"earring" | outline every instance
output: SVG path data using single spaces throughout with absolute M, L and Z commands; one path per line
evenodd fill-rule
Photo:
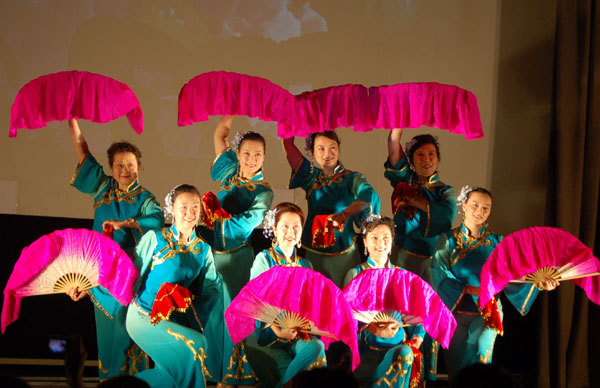
M 272 240 L 272 247 L 274 248 L 278 246 L 277 238 L 274 236 Z
M 369 255 L 366 245 L 364 251 L 365 257 L 369 257 Z
M 300 239 L 296 245 L 299 250 L 302 246 L 302 243 Z

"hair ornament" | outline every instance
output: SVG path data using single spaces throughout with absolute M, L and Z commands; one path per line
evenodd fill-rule
M 305 137 L 305 151 L 309 152 L 312 151 L 312 135 L 311 137 L 310 135 Z
M 417 142 L 417 141 L 416 137 L 413 137 L 410 141 L 405 144 L 405 153 L 408 154 L 412 148 L 413 147 L 414 147 Z
M 266 238 L 271 239 L 273 239 L 275 235 L 274 229 L 275 225 L 275 217 L 277 213 L 277 212 L 277 209 L 269 210 L 266 213 L 263 223 L 263 234 Z
M 367 226 L 368 225 L 373 222 L 378 221 L 382 219 L 382 216 L 379 214 L 371 212 L 369 212 L 369 213 L 365 218 L 363 221 L 361 230 L 361 234 L 365 234 Z
M 176 190 L 182 185 L 176 185 L 172 190 L 167 193 L 164 200 L 165 204 L 163 211 L 166 217 L 173 216 L 173 208 L 174 198 L 173 200 Z
M 457 204 L 461 205 L 465 203 L 467 201 L 469 193 L 474 190 L 474 187 L 468 186 L 470 185 L 466 185 L 461 188 L 459 195 L 457 197 Z
M 238 152 L 239 150 L 239 148 L 245 136 L 248 132 L 240 133 L 242 132 L 237 132 L 232 142 L 232 147 L 234 151 Z

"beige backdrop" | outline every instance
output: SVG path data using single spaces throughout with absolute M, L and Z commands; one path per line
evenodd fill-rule
M 92 218 L 91 200 L 68 185 L 77 162 L 65 122 L 52 122 L 45 128 L 33 131 L 21 130 L 16 138 L 8 139 L 10 107 L 20 87 L 38 76 L 65 70 L 84 70 L 109 76 L 128 84 L 139 98 L 144 114 L 145 133 L 136 136 L 124 118 L 105 124 L 80 122 L 93 154 L 107 167 L 105 151 L 112 141 L 126 138 L 139 146 L 144 154 L 141 182 L 161 200 L 174 185 L 188 181 L 204 192 L 218 187 L 208 176 L 213 157 L 212 134 L 216 119 L 182 128 L 177 126 L 177 96 L 182 85 L 197 74 L 214 70 L 228 70 L 267 78 L 295 93 L 343 83 L 360 83 L 367 86 L 405 82 L 432 81 L 457 85 L 473 92 L 478 98 L 485 138 L 470 141 L 442 130 L 427 128 L 405 131 L 406 142 L 414 133 L 431 132 L 440 138 L 442 157 L 440 177 L 458 189 L 465 184 L 490 186 L 492 179 L 493 144 L 500 33 L 501 3 L 493 0 L 393 0 L 314 1 L 258 0 L 182 1 L 117 0 L 105 1 L 79 0 L 51 1 L 11 0 L 0 2 L 0 121 L 6 128 L 0 142 L 0 213 Z M 342 160 L 347 168 L 363 172 L 381 195 L 384 213 L 390 214 L 391 185 L 383 178 L 387 131 L 379 130 L 362 134 L 341 128 Z M 290 171 L 276 134 L 276 125 L 246 118 L 235 118 L 234 129 L 258 129 L 267 139 L 266 177 L 276 191 L 276 200 L 290 199 L 305 207 L 304 192 L 286 190 Z M 499 203 L 494 210 L 500 214 L 503 205 Z

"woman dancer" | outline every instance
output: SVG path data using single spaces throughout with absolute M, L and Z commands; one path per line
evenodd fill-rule
M 381 324 L 371 323 L 360 331 L 359 347 L 361 359 L 361 363 L 354 372 L 358 380 L 367 383 L 369 387 L 375 387 L 386 386 L 399 388 L 418 387 L 422 386 L 423 368 L 422 356 L 419 350 L 425 334 L 422 324 L 403 328 L 396 323 Z M 351 269 L 347 274 L 345 280 L 345 286 L 362 271 L 377 268 L 399 268 L 390 263 L 390 256 L 394 235 L 394 225 L 392 219 L 374 214 L 367 217 L 361 229 L 367 257 L 367 261 Z
M 210 247 L 196 235 L 195 230 L 201 211 L 200 194 L 194 186 L 184 184 L 176 187 L 165 197 L 165 211 L 174 218 L 172 227 L 146 233 L 136 248 L 137 257 L 136 266 L 140 271 L 140 277 L 136 285 L 136 294 L 127 311 L 126 327 L 131 337 L 155 361 L 155 368 L 140 372 L 135 375 L 146 381 L 153 387 L 172 387 L 177 388 L 206 387 L 205 377 L 209 376 L 204 364 L 206 357 L 206 340 L 202 332 L 202 324 L 218 298 L 219 286 Z M 193 308 L 187 310 L 189 324 L 185 325 L 177 322 L 175 315 L 151 324 L 151 315 L 157 294 L 165 282 L 188 288 L 197 288 L 199 291 L 193 301 Z
M 294 144 L 294 138 L 284 139 L 283 144 L 287 159 L 292 169 L 290 188 L 302 188 L 306 193 L 308 204 L 308 213 L 307 222 L 302 237 L 302 243 L 306 251 L 306 257 L 312 264 L 316 270 L 333 280 L 341 288 L 346 272 L 360 262 L 360 256 L 355 244 L 356 236 L 353 229 L 353 224 L 359 227 L 362 220 L 370 212 L 380 212 L 380 200 L 378 194 L 362 174 L 345 169 L 339 160 L 340 141 L 334 130 L 310 135 L 310 149 L 318 166 L 313 166 L 302 154 Z M 333 242 L 324 246 L 319 246 L 318 242 L 313 241 L 313 224 L 317 215 L 330 215 L 335 228 Z
M 486 223 L 492 208 L 492 194 L 482 187 L 472 188 L 465 185 L 458 196 L 458 202 L 464 214 L 463 222 L 460 227 L 442 234 L 439 239 L 433 262 L 432 271 L 434 286 L 444 302 L 453 312 L 457 322 L 457 327 L 448 350 L 446 359 L 450 376 L 456 376 L 459 370 L 468 365 L 475 363 L 491 363 L 494 343 L 498 330 L 498 323 L 493 321 L 494 316 L 501 321 L 502 313 L 502 306 L 499 299 L 491 304 L 491 316 L 486 320 L 478 306 L 478 302 L 481 270 L 488 257 L 501 240 L 503 236 L 490 232 Z M 528 312 L 540 289 L 551 290 L 558 286 L 558 281 L 550 279 L 538 284 L 509 284 L 503 290 L 508 299 L 523 316 Z
M 164 226 L 163 212 L 153 194 L 139 184 L 138 174 L 141 163 L 141 153 L 135 145 L 123 141 L 112 144 L 107 151 L 109 164 L 112 171 L 112 176 L 105 175 L 102 167 L 90 153 L 76 119 L 70 119 L 69 124 L 71 138 L 78 158 L 78 164 L 71 183 L 77 190 L 92 196 L 95 208 L 93 230 L 100 233 L 105 229 L 112 230 L 114 240 L 132 257 L 136 244 L 147 231 Z M 90 289 L 89 295 L 95 305 L 95 315 L 98 346 L 99 374 L 100 380 L 124 373 L 133 373 L 148 366 L 148 359 L 130 339 L 125 328 L 125 319 L 126 309 L 113 298 L 108 291 L 101 287 Z M 73 289 L 69 294 L 74 300 L 78 300 L 89 293 Z
M 265 323 L 259 323 L 257 327 L 258 343 L 261 347 L 259 351 L 267 353 L 268 360 L 257 360 L 255 369 L 261 378 L 261 387 L 275 386 L 280 387 L 294 377 L 298 372 L 324 366 L 325 362 L 324 344 L 317 338 L 307 338 L 301 339 L 297 330 L 292 328 L 284 329 L 274 325 L 267 328 Z M 311 264 L 305 259 L 298 257 L 296 247 L 300 242 L 304 221 L 304 214 L 298 206 L 292 203 L 284 202 L 276 206 L 273 210 L 268 212 L 265 221 L 265 234 L 272 239 L 272 247 L 259 253 L 256 257 L 251 270 L 252 279 L 273 267 L 279 265 L 283 266 L 312 268 Z M 267 372 L 267 368 L 275 362 L 274 370 Z
M 211 178 L 221 183 L 217 196 L 220 205 L 228 214 L 216 213 L 207 201 L 203 201 L 203 211 L 207 214 L 211 214 L 211 225 L 205 224 L 200 226 L 202 235 L 212 247 L 217 271 L 223 278 L 223 287 L 220 302 L 211 314 L 207 327 L 209 333 L 209 358 L 207 364 L 212 376 L 211 380 L 223 386 L 244 385 L 255 385 L 258 381 L 246 359 L 244 344 L 234 345 L 227 330 L 224 319 L 224 311 L 241 289 L 249 280 L 250 268 L 254 259 L 254 251 L 248 242 L 253 229 L 260 225 L 272 202 L 273 192 L 269 184 L 264 180 L 262 170 L 265 154 L 266 142 L 260 134 L 253 132 L 238 134 L 233 143 L 233 149 L 229 147 L 228 139 L 233 116 L 223 116 L 216 128 L 214 134 L 214 148 L 217 156 L 211 170 Z

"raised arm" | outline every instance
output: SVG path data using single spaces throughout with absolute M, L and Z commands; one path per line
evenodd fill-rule
M 86 141 L 82 134 L 76 119 L 70 119 L 69 122 L 70 135 L 74 146 L 74 148 L 78 158 L 78 163 L 82 163 L 89 154 L 89 149 Z
M 294 142 L 295 136 L 290 138 L 286 138 L 282 139 L 282 143 L 286 157 L 293 171 L 297 171 L 303 161 L 304 157 L 300 151 L 296 146 Z
M 233 116 L 223 116 L 218 123 L 213 136 L 214 144 L 215 155 L 219 155 L 225 151 L 229 146 L 228 138 L 230 130 L 231 125 L 233 120 Z
M 400 142 L 403 131 L 403 129 L 394 129 L 390 131 L 388 138 L 388 152 L 389 156 L 388 158 L 389 162 L 392 166 L 399 162 L 402 157 L 404 156 L 404 152 L 401 146 Z

